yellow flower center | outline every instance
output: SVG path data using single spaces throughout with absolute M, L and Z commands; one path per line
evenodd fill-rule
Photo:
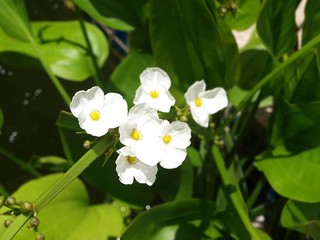
M 156 90 L 154 90 L 150 92 L 150 97 L 153 98 L 157 98 L 159 96 L 159 92 Z
M 133 129 L 131 133 L 131 138 L 135 140 L 136 141 L 140 140 L 142 137 L 142 136 L 141 132 L 135 129 Z
M 171 140 L 171 136 L 170 135 L 166 135 L 162 137 L 163 142 L 166 144 L 168 144 Z
M 127 160 L 130 165 L 136 164 L 138 161 L 138 159 L 136 157 L 132 156 L 127 156 Z
M 96 121 L 100 119 L 101 115 L 99 110 L 92 110 L 90 113 L 90 118 L 94 121 Z
M 196 107 L 200 107 L 202 104 L 202 99 L 200 98 L 196 98 L 194 102 Z

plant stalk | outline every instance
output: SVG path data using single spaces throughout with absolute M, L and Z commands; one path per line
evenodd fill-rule
M 244 208 L 244 206 L 240 203 L 238 199 L 239 195 L 241 196 L 241 193 L 237 190 L 234 192 L 230 193 L 230 198 L 238 214 L 246 228 L 253 240 L 261 240 L 259 236 L 255 230 L 249 218 L 247 213 Z M 225 186 L 232 185 L 232 182 L 229 177 L 227 170 L 225 166 L 223 157 L 222 156 L 218 146 L 217 145 L 213 145 L 212 149 L 212 153 L 214 157 L 214 159 L 223 182 Z

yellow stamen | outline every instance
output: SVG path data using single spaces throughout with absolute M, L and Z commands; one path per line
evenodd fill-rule
M 169 135 L 165 135 L 165 137 L 164 135 L 162 139 L 165 144 L 168 144 L 171 140 L 171 136 Z
M 141 132 L 135 129 L 133 129 L 131 133 L 131 138 L 135 140 L 136 141 L 140 140 L 142 137 L 141 133 L 139 133 Z
M 202 104 L 202 99 L 200 98 L 196 98 L 194 102 L 196 107 L 200 107 Z
M 90 116 L 93 121 L 96 121 L 100 119 L 101 115 L 99 111 L 100 110 L 93 110 L 90 112 Z
M 127 156 L 127 160 L 130 165 L 136 164 L 138 161 L 138 159 L 136 157 L 132 156 Z
M 159 95 L 159 93 L 156 89 L 150 92 L 150 97 L 153 98 L 157 98 Z

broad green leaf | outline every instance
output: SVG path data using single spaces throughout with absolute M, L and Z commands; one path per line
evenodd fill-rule
M 310 236 L 314 239 L 320 239 L 320 203 L 305 203 L 292 200 L 289 200 L 284 207 L 281 216 L 281 223 L 284 227 L 298 231 L 306 234 Z
M 303 56 L 296 61 L 287 68 L 284 75 L 284 94 L 287 99 L 292 103 L 300 103 L 312 101 L 320 101 L 320 73 L 318 63 L 318 54 L 314 52 L 310 52 L 310 53 Z
M 79 7 L 93 18 L 98 21 L 112 28 L 120 30 L 129 31 L 133 30 L 141 25 L 143 21 L 143 13 L 145 5 L 147 2 L 147 0 L 110 0 L 106 1 L 102 0 L 73 0 Z
M 257 30 L 261 38 L 266 45 L 271 54 L 278 58 L 287 53 L 291 52 L 296 42 L 296 37 L 295 13 L 299 0 L 286 0 L 282 1 L 274 0 L 266 0 L 257 22 Z
M 177 201 L 157 206 L 139 215 L 129 226 L 121 237 L 122 240 L 145 240 L 143 239 L 150 240 L 154 239 L 158 240 L 163 239 L 169 240 L 174 239 L 178 240 L 187 239 L 202 239 L 204 233 L 215 213 L 215 206 L 213 202 L 194 199 L 189 200 Z M 202 222 L 203 224 L 203 229 L 198 225 Z M 218 234 L 216 231 L 216 237 Z
M 230 28 L 234 30 L 241 31 L 245 30 L 246 29 L 255 23 L 257 19 L 261 9 L 261 1 L 257 0 L 249 0 L 251 1 L 243 0 L 237 0 L 237 5 L 238 9 L 234 15 L 230 13 L 226 14 L 225 18 L 224 19 Z
M 212 1 L 206 0 L 192 0 L 187 2 L 182 0 L 150 0 L 150 32 L 154 56 L 157 65 L 167 71 L 173 82 L 173 86 L 180 89 L 184 93 L 190 85 L 197 80 L 205 79 L 209 88 L 220 86 L 227 88 L 232 87 L 237 80 L 238 76 L 238 59 L 237 46 L 230 30 L 217 12 L 217 10 Z
M 89 57 L 84 38 L 78 21 L 70 21 L 68 22 L 38 22 L 32 23 L 32 27 L 37 43 L 37 50 L 32 44 L 14 39 L 10 37 L 0 30 L 0 52 L 15 52 L 27 55 L 29 57 L 36 58 L 40 58 L 48 64 L 55 75 L 64 79 L 74 81 L 82 81 L 91 76 L 94 72 L 90 56 Z M 86 24 L 86 28 L 88 33 L 91 44 L 99 66 L 103 65 L 108 55 L 109 49 L 104 35 L 98 28 L 90 24 Z
M 84 184 L 78 178 L 72 183 L 37 215 L 40 220 L 39 231 L 44 233 L 47 239 L 65 239 L 69 240 L 74 239 L 105 239 L 109 237 L 118 237 L 121 233 L 124 226 L 122 216 L 120 210 L 109 204 L 105 204 L 89 205 L 89 197 Z M 53 174 L 26 183 L 19 188 L 13 195 L 18 199 L 23 201 L 27 200 L 33 202 L 53 183 L 60 178 L 63 174 Z M 24 226 L 14 239 L 33 239 L 35 234 Z M 5 229 L 1 224 L 0 233 Z M 4 220 L 4 216 L 0 216 L 0 220 Z
M 271 57 L 268 52 L 264 50 L 254 49 L 249 49 L 240 53 L 240 63 L 241 71 L 240 78 L 238 84 L 239 87 L 246 90 L 250 89 L 260 80 L 267 74 L 270 69 L 270 64 L 271 66 L 272 61 Z M 253 64 L 257 62 L 259 62 L 259 64 Z
M 32 36 L 30 24 L 25 6 L 23 0 L 1 0 L 0 17 L 0 28 L 7 34 L 13 38 L 28 42 L 32 40 Z
M 116 89 L 122 93 L 129 104 L 132 103 L 134 98 L 136 89 L 140 86 L 140 79 L 139 77 L 142 71 L 149 67 L 154 67 L 154 61 L 152 55 L 146 53 L 134 52 L 130 52 L 124 59 L 117 67 L 113 72 L 111 76 L 110 81 L 116 88 Z
M 308 0 L 306 4 L 305 11 L 304 13 L 305 17 L 303 25 L 303 30 L 302 45 L 306 44 L 309 41 L 314 37 L 320 34 L 320 29 L 316 26 L 319 26 L 320 22 L 320 5 L 318 1 L 316 0 Z
M 272 187 L 281 195 L 295 200 L 309 202 L 315 202 L 320 201 L 320 189 L 317 187 L 320 183 L 320 178 L 319 174 L 320 168 L 320 161 L 319 157 L 320 151 L 319 145 L 320 139 L 320 128 L 319 124 L 320 116 L 320 102 L 315 102 L 296 104 L 290 104 L 282 100 L 278 104 L 275 118 L 276 120 L 272 135 L 272 148 L 270 152 L 260 157 L 256 163 L 259 170 L 263 171 Z

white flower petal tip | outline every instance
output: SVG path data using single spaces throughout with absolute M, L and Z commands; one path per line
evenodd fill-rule
M 127 117 L 128 108 L 126 102 L 120 94 L 114 93 L 109 93 L 105 95 L 102 90 L 98 87 L 93 87 L 85 91 L 82 90 L 76 93 L 72 99 L 70 106 L 70 109 L 73 115 L 78 118 L 79 124 L 81 128 L 85 130 L 89 134 L 99 137 L 104 135 L 108 132 L 109 128 L 113 128 L 117 127 L 121 124 L 126 121 Z
M 156 174 L 158 170 L 157 166 L 150 166 L 141 162 L 136 156 L 134 150 L 127 146 L 126 146 L 116 151 L 119 155 L 116 161 L 116 170 L 119 177 L 120 182 L 124 184 L 129 185 L 133 183 L 134 179 L 138 182 L 142 184 L 146 184 L 149 186 L 153 185 L 156 179 Z
M 193 118 L 196 123 L 203 127 L 208 127 L 209 123 L 209 115 L 215 113 L 224 108 L 228 106 L 228 100 L 226 91 L 223 88 L 219 87 L 209 90 L 205 91 L 206 85 L 204 81 L 205 80 L 201 80 L 196 82 L 190 86 L 184 96 L 190 108 L 191 114 Z
M 177 168 L 182 164 L 185 159 L 187 154 L 185 149 L 192 143 L 190 142 L 191 136 L 191 130 L 187 124 L 179 121 L 175 121 L 170 124 L 167 120 L 164 120 L 161 125 L 162 129 L 161 131 L 162 147 L 163 148 L 162 153 L 162 158 L 160 164 L 163 168 L 170 169 Z
M 171 85 L 171 81 L 167 73 L 159 68 L 156 67 L 152 68 L 148 68 L 141 73 L 140 78 L 141 86 L 137 89 L 134 100 L 134 104 L 138 104 L 145 103 L 161 112 L 169 112 L 171 107 L 175 104 L 175 100 L 169 91 Z

